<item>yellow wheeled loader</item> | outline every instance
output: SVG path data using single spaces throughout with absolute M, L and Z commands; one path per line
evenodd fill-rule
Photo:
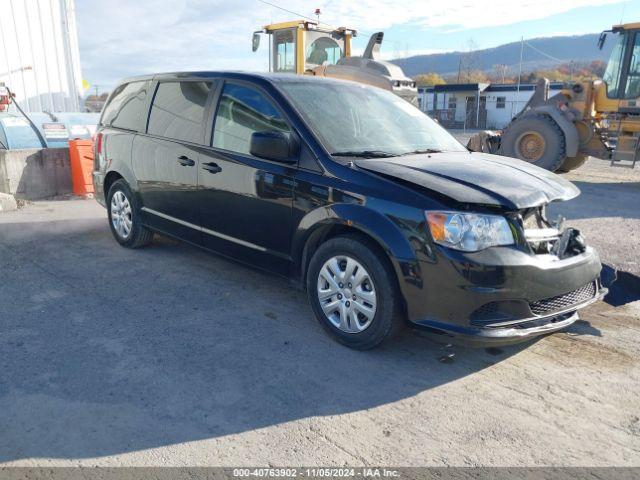
M 269 35 L 269 71 L 276 72 L 302 74 L 345 79 L 368 84 L 389 90 L 417 106 L 417 91 L 416 84 L 412 79 L 407 77 L 399 66 L 379 59 L 380 45 L 383 39 L 383 31 L 372 35 L 362 56 L 351 56 L 351 39 L 357 35 L 357 30 L 345 27 L 333 28 L 312 20 L 297 20 L 268 25 L 253 33 L 252 51 L 258 51 L 262 34 Z
M 540 80 L 533 95 L 525 107 L 500 134 L 481 133 L 469 141 L 469 148 L 518 158 L 552 171 L 566 172 L 582 165 L 589 155 L 608 160 L 612 163 L 634 167 L 640 156 L 640 23 L 630 23 L 616 26 L 600 35 L 598 45 L 601 50 L 608 35 L 616 35 L 616 41 L 602 80 L 585 81 L 566 86 L 559 94 L 549 97 L 549 82 L 545 79 Z

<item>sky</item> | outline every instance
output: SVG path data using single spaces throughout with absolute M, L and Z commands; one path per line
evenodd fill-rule
M 254 31 L 269 23 L 298 19 L 301 15 L 313 17 L 316 7 L 321 9 L 320 21 L 336 26 L 345 26 L 357 29 L 360 35 L 354 40 L 354 52 L 361 52 L 373 32 L 385 31 L 381 55 L 387 59 L 427 53 L 467 50 L 470 44 L 483 49 L 525 39 L 563 35 L 577 35 L 601 31 L 621 22 L 640 21 L 640 0 L 446 0 L 415 0 L 403 3 L 396 0 L 224 0 L 76 0 L 76 12 L 83 76 L 91 86 L 91 92 L 97 86 L 99 91 L 109 90 L 123 77 L 147 73 L 183 70 L 210 70 L 219 69 L 263 71 L 268 69 L 266 38 L 258 52 L 251 52 L 251 36 Z

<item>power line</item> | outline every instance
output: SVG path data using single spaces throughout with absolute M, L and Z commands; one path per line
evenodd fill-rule
M 562 63 L 566 60 L 562 60 L 551 55 L 535 47 L 526 41 L 524 41 L 524 45 L 525 44 L 532 49 L 545 57 L 555 61 Z
M 322 25 L 326 26 L 331 27 L 331 25 L 327 23 L 323 22 L 319 22 L 318 19 L 307 16 L 291 10 L 285 8 L 273 3 L 266 0 L 256 0 L 259 2 L 264 4 L 278 9 L 293 15 L 309 20 L 315 21 Z M 367 36 L 373 35 L 369 32 L 368 32 L 357 29 L 356 30 L 358 33 Z M 397 45 L 400 42 L 387 38 L 386 40 Z
M 628 3 L 628 0 L 627 1 L 623 3 L 621 15 L 620 19 L 619 24 L 622 24 L 624 19 L 626 7 Z
M 304 18 L 308 20 L 310 20 L 318 22 L 319 24 L 323 24 L 329 26 L 329 25 L 323 22 L 319 22 L 318 20 L 313 18 L 296 12 L 285 8 L 278 5 L 265 0 L 256 0 L 258 1 L 269 6 L 276 8 L 296 16 Z

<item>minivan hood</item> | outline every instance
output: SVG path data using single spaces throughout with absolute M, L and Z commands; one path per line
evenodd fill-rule
M 439 193 L 459 202 L 497 206 L 509 209 L 521 209 L 539 206 L 557 200 L 568 200 L 579 195 L 579 189 L 570 182 L 551 172 L 517 159 L 481 153 L 453 152 L 411 155 L 389 158 L 353 160 L 358 167 L 390 177 L 395 177 Z

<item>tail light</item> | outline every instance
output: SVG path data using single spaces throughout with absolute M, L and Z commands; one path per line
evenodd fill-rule
M 104 162 L 102 157 L 103 153 L 103 134 L 100 132 L 95 135 L 93 139 L 94 147 L 94 170 L 98 171 Z

